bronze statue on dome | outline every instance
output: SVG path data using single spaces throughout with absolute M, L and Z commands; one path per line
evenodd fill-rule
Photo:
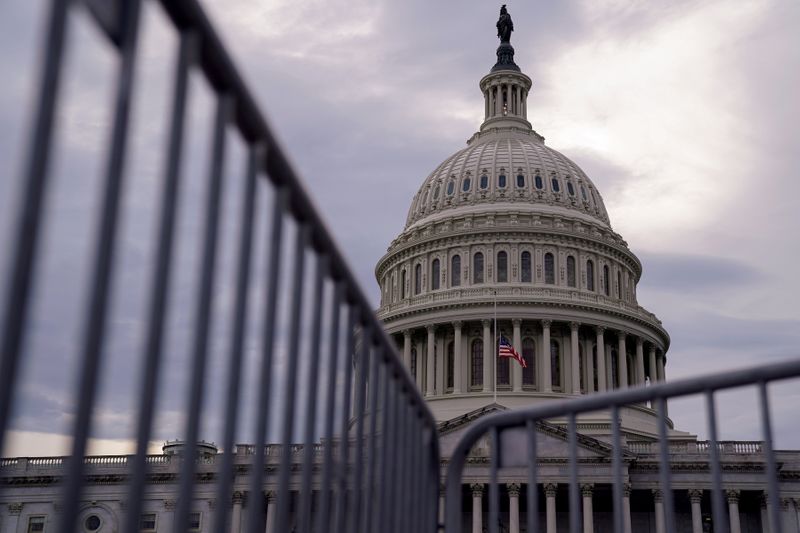
M 496 25 L 501 43 L 510 43 L 510 38 L 513 31 L 513 22 L 510 15 L 507 10 L 505 3 L 500 10 L 500 16 Z

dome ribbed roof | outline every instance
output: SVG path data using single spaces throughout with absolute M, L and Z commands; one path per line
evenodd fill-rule
M 414 198 L 407 217 L 406 228 L 428 219 L 457 215 L 459 210 L 474 211 L 484 206 L 490 209 L 523 211 L 540 210 L 549 212 L 562 211 L 565 216 L 589 217 L 605 226 L 609 226 L 609 218 L 601 197 L 593 183 L 575 163 L 557 151 L 545 146 L 542 137 L 532 130 L 526 131 L 515 128 L 494 128 L 476 134 L 464 148 L 442 162 L 425 180 Z

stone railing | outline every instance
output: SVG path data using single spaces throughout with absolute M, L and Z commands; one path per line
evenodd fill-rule
M 24 457 L 4 458 L 0 459 L 0 472 L 9 471 L 22 471 L 37 470 L 63 467 L 69 457 L 62 456 L 53 456 L 51 457 Z M 126 467 L 133 456 L 125 455 L 99 455 L 84 457 L 84 464 L 101 467 Z M 159 454 L 157 455 L 149 455 L 145 458 L 146 464 L 157 465 L 168 465 L 174 456 Z M 199 457 L 198 462 L 206 464 L 213 464 L 214 457 Z
M 254 455 L 256 452 L 255 446 L 251 444 L 236 444 L 234 454 L 237 455 Z M 282 445 L 276 444 L 266 445 L 264 449 L 265 453 L 268 457 L 278 457 L 281 455 Z M 303 453 L 305 446 L 302 444 L 293 444 L 289 447 L 292 455 L 297 455 Z M 324 444 L 316 443 L 312 445 L 314 455 L 320 455 L 324 452 L 325 446 Z
M 759 441 L 719 441 L 717 444 L 720 454 L 734 454 L 738 455 L 753 454 L 758 454 L 762 453 L 762 443 Z M 675 442 L 669 444 L 669 453 L 696 453 L 705 454 L 709 453 L 711 446 L 709 441 L 698 441 L 694 442 Z M 658 442 L 627 442 L 627 449 L 633 453 L 644 454 L 657 454 L 660 450 Z

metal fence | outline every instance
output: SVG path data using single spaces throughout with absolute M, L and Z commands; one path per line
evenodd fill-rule
M 480 419 L 469 428 L 453 452 L 447 471 L 445 505 L 445 533 L 462 533 L 462 487 L 464 470 L 470 453 L 481 439 L 488 438 L 489 467 L 488 516 L 489 533 L 499 533 L 500 494 L 498 480 L 503 468 L 523 466 L 527 471 L 527 487 L 537 487 L 538 461 L 537 424 L 554 419 L 567 421 L 566 427 L 568 455 L 566 467 L 568 488 L 569 532 L 576 533 L 583 530 L 580 487 L 583 476 L 592 475 L 581 466 L 578 454 L 577 420 L 579 415 L 599 411 L 609 412 L 611 421 L 613 532 L 622 533 L 629 529 L 623 521 L 623 453 L 620 425 L 620 409 L 626 406 L 651 402 L 658 416 L 659 440 L 651 445 L 659 455 L 658 487 L 663 495 L 664 516 L 660 531 L 677 532 L 671 475 L 670 448 L 666 407 L 668 399 L 697 395 L 703 395 L 709 440 L 697 442 L 697 447 L 708 454 L 714 533 L 727 533 L 731 529 L 726 510 L 720 454 L 735 445 L 718 440 L 718 424 L 715 394 L 720 391 L 749 386 L 757 387 L 763 442 L 740 442 L 737 447 L 747 453 L 762 454 L 765 463 L 764 482 L 767 492 L 772 533 L 784 533 L 780 515 L 780 496 L 768 390 L 768 383 L 800 376 L 800 360 L 640 388 L 632 388 L 498 414 Z M 527 533 L 539 532 L 537 491 L 527 490 Z M 512 440 L 524 442 L 526 457 L 504 458 L 505 444 Z
M 298 531 L 435 531 L 439 462 L 435 422 L 318 214 L 199 4 L 193 0 L 164 0 L 159 3 L 179 41 L 178 61 L 175 66 L 165 165 L 160 180 L 161 193 L 144 346 L 140 359 L 135 431 L 136 453 L 123 461 L 128 469 L 125 532 L 137 532 L 150 462 L 148 455 L 164 353 L 164 324 L 174 258 L 176 217 L 185 133 L 189 74 L 200 74 L 212 89 L 217 102 L 206 174 L 187 178 L 205 183 L 204 220 L 191 351 L 188 368 L 187 415 L 181 436 L 185 444 L 180 469 L 174 532 L 187 531 L 198 466 L 203 387 L 206 378 L 220 214 L 220 194 L 226 150 L 226 132 L 234 131 L 246 142 L 247 160 L 240 217 L 233 312 L 228 317 L 232 333 L 226 362 L 228 377 L 223 419 L 223 452 L 213 476 L 217 502 L 231 501 L 233 472 L 249 471 L 250 494 L 263 493 L 267 475 L 277 488 L 276 531 L 288 531 L 290 490 L 299 496 Z M 104 362 L 110 296 L 114 281 L 120 205 L 123 196 L 141 5 L 140 0 L 51 1 L 29 140 L 27 144 L 10 252 L 6 297 L 2 304 L 0 380 L 0 443 L 10 429 L 30 315 L 31 295 L 40 281 L 34 274 L 43 243 L 41 237 L 49 179 L 54 123 L 65 66 L 64 54 L 75 9 L 88 7 L 89 17 L 105 35 L 116 59 L 115 93 L 99 211 L 95 225 L 89 289 L 80 339 L 79 383 L 70 398 L 76 406 L 70 455 L 64 463 L 58 532 L 74 530 L 85 484 L 87 440 L 91 434 L 99 379 Z M 253 218 L 259 209 L 269 209 L 271 221 L 266 246 L 266 282 L 258 376 L 258 396 L 252 422 L 256 430 L 252 448 L 266 453 L 232 454 L 241 399 L 243 341 L 251 293 L 252 267 L 254 243 Z M 280 390 L 285 400 L 277 437 L 283 452 L 268 458 L 267 433 L 270 402 L 276 401 L 278 301 L 286 297 L 290 303 L 285 334 L 288 354 L 297 353 L 303 316 L 310 316 L 310 364 L 345 369 L 343 375 L 298 372 L 298 357 L 287 357 Z M 264 506 L 249 504 L 246 524 L 248 532 L 264 531 Z M 229 505 L 217 505 L 212 529 L 219 533 L 229 530 Z M 282 241 L 287 224 L 292 224 L 291 267 L 283 266 Z M 256 205 L 256 184 L 272 189 L 272 206 Z M 312 398 L 301 408 L 292 401 L 301 386 Z M 323 310 L 328 318 L 328 335 L 320 333 Z M 316 523 L 310 523 L 313 488 Z M 299 485 L 290 477 L 299 470 Z

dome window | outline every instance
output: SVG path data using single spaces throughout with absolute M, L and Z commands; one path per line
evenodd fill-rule
M 526 362 L 527 366 L 522 371 L 522 382 L 523 386 L 527 386 L 534 387 L 536 382 L 535 367 L 535 348 L 536 344 L 533 338 L 527 337 L 522 340 L 522 356 Z
M 606 264 L 603 267 L 603 284 L 604 294 L 609 297 L 610 294 L 610 275 L 609 268 Z
M 451 260 L 451 268 L 450 272 L 451 280 L 451 286 L 456 287 L 461 285 L 461 262 L 460 255 L 454 255 Z
M 552 190 L 555 192 L 560 192 L 560 184 L 557 178 L 556 177 L 552 177 L 551 182 L 552 186 Z
M 500 174 L 498 177 L 498 187 L 501 188 L 505 188 L 507 184 L 507 176 L 504 174 Z
M 516 184 L 517 188 L 524 188 L 525 186 L 525 179 L 524 175 L 520 173 L 516 177 Z
M 580 191 L 581 189 L 581 194 L 584 201 L 588 201 L 588 199 L 586 191 L 584 186 L 582 185 L 581 184 Z
M 440 187 L 441 186 L 437 185 L 434 190 L 433 196 L 433 200 L 438 200 L 440 192 Z
M 571 255 L 567 257 L 567 283 L 569 287 L 576 287 L 576 267 L 575 258 Z
M 573 197 L 575 196 L 575 190 L 573 185 L 571 181 L 567 181 L 567 187 L 569 195 Z
M 497 283 L 504 283 L 508 281 L 508 259 L 507 252 L 503 251 L 499 251 L 497 255 Z
M 486 174 L 482 174 L 480 178 L 480 189 L 484 190 L 488 188 L 488 177 Z
M 437 257 L 432 263 L 431 270 L 431 290 L 438 290 L 440 287 L 440 261 Z
M 520 261 L 521 279 L 522 282 L 532 282 L 531 254 L 529 251 L 523 251 L 521 255 Z
M 422 283 L 422 268 L 421 264 L 416 264 L 414 272 L 414 294 L 419 295 L 421 291 Z
M 536 189 L 541 190 L 543 189 L 543 181 L 541 177 L 537 174 L 535 177 L 535 185 Z
M 467 192 L 470 190 L 471 186 L 471 178 L 469 177 L 465 177 L 462 186 L 462 190 L 463 192 Z
M 544 257 L 545 283 L 548 284 L 555 284 L 555 275 L 554 254 L 547 252 Z
M 587 288 L 590 292 L 595 290 L 594 272 L 594 264 L 592 260 L 587 260 L 586 265 L 587 284 Z
M 484 281 L 484 258 L 483 253 L 477 252 L 473 257 L 473 284 L 482 284 Z
M 401 273 L 401 280 L 400 285 L 401 299 L 402 300 L 406 298 L 406 280 L 407 276 L 406 271 L 404 268 Z
M 483 384 L 483 341 L 480 339 L 476 339 L 472 341 L 471 350 L 471 358 L 470 387 L 481 387 Z
M 447 196 L 452 196 L 454 192 L 455 185 L 454 181 L 450 181 L 447 185 L 446 192 Z

